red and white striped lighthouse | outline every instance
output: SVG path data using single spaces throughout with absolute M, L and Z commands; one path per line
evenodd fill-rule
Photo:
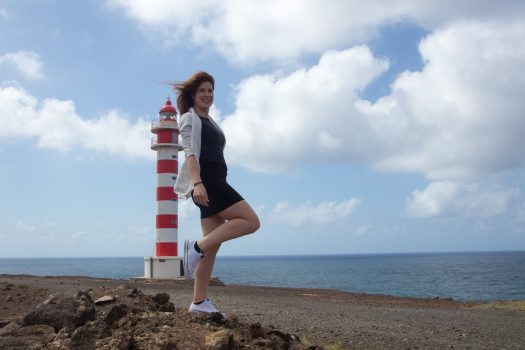
M 178 207 L 177 196 L 174 191 L 174 186 L 178 173 L 178 154 L 183 148 L 178 142 L 179 129 L 177 121 L 177 112 L 168 97 L 164 105 L 159 112 L 158 120 L 152 121 L 151 132 L 157 135 L 151 139 L 151 149 L 157 152 L 157 178 L 156 199 L 157 203 L 156 210 L 156 234 L 155 257 L 145 258 L 145 278 L 170 278 L 183 276 L 182 257 L 178 257 Z

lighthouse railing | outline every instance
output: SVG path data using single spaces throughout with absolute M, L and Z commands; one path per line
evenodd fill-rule
M 159 147 L 169 146 L 170 147 L 174 147 L 179 151 L 183 150 L 183 146 L 175 142 L 159 142 L 157 136 L 155 136 L 151 138 L 151 144 L 150 148 L 155 150 Z
M 151 123 L 151 127 L 152 129 L 165 128 L 174 129 L 178 129 L 178 124 L 176 120 L 152 120 Z
M 174 146 L 180 149 L 181 151 L 182 147 L 180 144 L 179 144 L 175 142 L 159 142 L 157 136 L 153 136 L 151 139 L 151 147 L 162 145 L 163 146 Z

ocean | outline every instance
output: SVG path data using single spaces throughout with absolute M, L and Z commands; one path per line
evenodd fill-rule
M 263 286 L 336 289 L 345 291 L 415 297 L 429 297 L 452 298 L 456 300 L 479 300 L 483 301 L 504 300 L 525 300 L 525 251 L 513 252 L 422 253 L 398 254 L 327 255 L 291 256 L 242 256 L 236 257 L 218 256 L 216 262 L 213 274 L 227 284 L 239 284 Z M 16 274 L 86 276 L 126 279 L 144 275 L 144 257 L 118 257 L 114 258 L 0 258 L 0 274 Z

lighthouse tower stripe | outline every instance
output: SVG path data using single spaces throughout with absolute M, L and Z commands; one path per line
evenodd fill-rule
M 174 205 L 173 201 L 172 201 L 166 200 L 168 201 L 157 201 L 157 212 L 156 210 L 157 215 L 162 215 L 166 214 L 177 215 L 177 209 L 178 209 L 176 204 Z
M 176 173 L 178 169 L 178 164 L 177 160 L 158 160 L 157 163 L 157 173 Z
M 177 241 L 178 230 L 176 229 L 158 229 L 157 232 L 157 242 L 173 242 Z
M 156 216 L 156 227 L 157 229 L 162 228 L 178 228 L 178 219 L 177 215 L 171 214 L 160 214 Z
M 177 256 L 178 252 L 178 249 L 177 242 L 157 242 L 156 245 L 156 256 Z
M 162 129 L 158 131 L 157 138 L 157 142 L 160 143 L 176 143 L 177 137 L 177 133 L 170 129 Z
M 177 200 L 177 196 L 174 191 L 173 187 L 157 187 L 157 193 L 156 197 L 157 201 L 163 201 L 170 200 L 175 201 Z
M 177 173 L 159 173 L 161 174 L 157 174 L 157 186 L 160 187 L 172 187 L 172 190 L 175 183 L 177 177 Z
M 178 159 L 178 153 L 175 147 L 171 146 L 165 146 L 163 147 L 158 149 L 157 152 L 157 159 L 160 160 L 174 159 Z
M 167 145 L 157 150 L 157 158 L 158 160 L 165 159 L 177 159 L 178 157 L 177 150 L 174 148 L 176 147 L 168 146 Z
M 170 146 L 166 146 L 157 150 L 157 173 L 177 173 L 178 171 L 177 151 L 175 147 Z

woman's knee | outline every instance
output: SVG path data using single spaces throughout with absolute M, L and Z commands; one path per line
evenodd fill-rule
M 227 209 L 220 214 L 224 220 L 229 221 L 237 219 L 244 221 L 247 230 L 246 234 L 252 233 L 256 231 L 260 228 L 260 223 L 259 219 L 257 215 L 245 200 L 240 202 Z
M 253 233 L 257 231 L 260 227 L 260 221 L 257 215 L 255 214 L 246 220 L 248 221 L 249 229 L 249 233 Z

